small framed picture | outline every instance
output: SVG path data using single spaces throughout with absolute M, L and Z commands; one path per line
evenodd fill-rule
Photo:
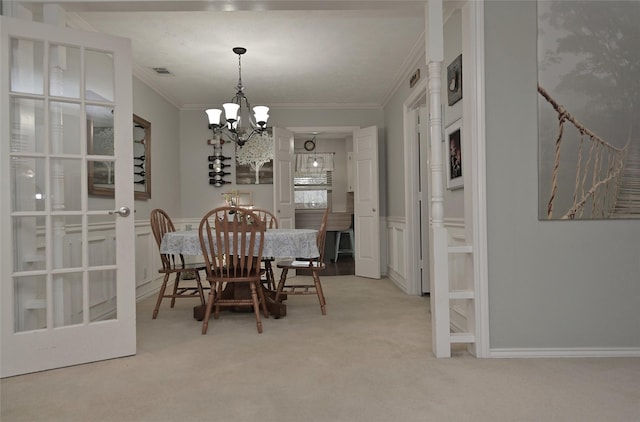
M 462 55 L 460 54 L 457 58 L 452 61 L 447 68 L 447 85 L 448 101 L 448 105 L 451 106 L 458 102 L 462 97 Z
M 459 119 L 446 128 L 445 133 L 446 178 L 447 189 L 451 190 L 463 187 L 463 156 L 461 130 L 462 119 Z

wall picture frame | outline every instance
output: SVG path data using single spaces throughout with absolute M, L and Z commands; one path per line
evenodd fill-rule
M 446 128 L 445 134 L 446 185 L 448 190 L 452 190 L 462 188 L 464 185 L 463 170 L 463 165 L 462 132 L 462 119 L 458 119 Z
M 139 200 L 151 199 L 151 123 L 144 119 L 134 114 L 133 119 L 132 131 L 134 187 L 134 199 Z M 88 174 L 88 195 L 93 196 L 114 198 L 115 194 L 115 162 L 112 158 L 101 160 L 89 160 L 87 164 Z M 114 156 L 114 132 L 112 118 L 110 114 L 107 118 L 92 118 L 87 120 L 87 151 L 89 155 L 103 156 Z
M 448 104 L 450 107 L 462 99 L 462 54 L 461 54 L 449 64 L 447 68 L 447 84 Z

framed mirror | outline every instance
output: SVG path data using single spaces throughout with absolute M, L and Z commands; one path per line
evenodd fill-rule
M 104 156 L 104 159 L 97 158 L 88 162 L 88 187 L 90 196 L 114 197 L 114 138 L 112 114 L 98 109 L 92 113 L 88 113 L 89 119 L 87 123 L 88 139 L 88 155 Z M 150 148 L 151 136 L 151 123 L 134 114 L 132 125 L 132 135 L 134 186 L 134 199 L 151 199 L 151 152 Z

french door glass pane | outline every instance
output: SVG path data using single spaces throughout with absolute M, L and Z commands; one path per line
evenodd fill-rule
M 114 218 L 112 215 L 94 215 L 88 217 L 88 265 L 91 267 L 116 264 L 116 255 Z
M 52 269 L 79 268 L 83 266 L 82 257 L 82 216 L 78 215 L 54 215 L 51 217 L 52 225 L 53 250 L 52 253 L 53 258 Z
M 88 154 L 93 155 L 99 155 L 114 156 L 114 128 L 113 107 L 93 106 L 90 105 L 86 107 L 86 113 L 89 127 L 88 150 Z
M 117 295 L 116 286 L 116 270 L 104 270 L 100 271 L 93 271 L 89 272 L 89 313 L 91 322 L 114 319 L 117 319 L 117 306 L 116 299 Z
M 46 275 L 33 275 L 35 276 L 14 277 L 14 301 L 15 323 L 15 332 L 21 332 L 47 328 L 47 300 Z
M 86 93 L 85 97 L 87 100 L 112 102 L 114 99 L 114 69 L 113 54 L 92 50 L 85 50 L 85 69 Z
M 115 180 L 113 173 L 115 170 L 115 166 L 113 161 L 94 161 L 92 160 L 88 162 L 88 173 L 87 178 L 92 177 L 95 168 L 99 183 L 109 179 Z M 113 196 L 109 197 L 95 197 L 90 195 L 96 192 L 89 191 L 88 210 L 93 211 L 116 210 L 115 198 Z M 99 184 L 93 186 L 94 191 L 98 190 L 101 187 L 109 187 L 113 188 L 114 185 Z M 111 225 L 114 221 L 114 217 L 110 216 Z
M 59 327 L 83 323 L 83 299 L 82 276 L 82 272 L 74 272 L 75 273 L 52 274 L 52 280 L 54 327 Z
M 11 152 L 35 152 L 40 153 L 44 152 L 45 139 L 44 132 L 44 101 L 24 98 L 13 97 L 11 100 L 10 117 L 11 125 Z
M 18 272 L 40 270 L 46 270 L 46 232 L 45 227 L 46 218 L 43 216 L 31 216 L 29 217 L 12 217 L 13 229 L 14 234 L 13 239 L 14 271 Z
M 51 44 L 49 52 L 49 87 L 50 95 L 71 98 L 80 98 L 80 49 L 77 47 L 64 46 L 64 45 Z
M 50 159 L 50 166 L 51 196 L 51 207 L 54 212 L 59 210 L 70 211 L 79 211 L 81 208 L 81 190 L 79 181 L 82 180 L 81 166 L 82 162 L 80 159 Z
M 79 104 L 56 102 L 50 102 L 50 152 L 54 154 L 80 154 L 81 142 L 81 119 L 80 115 L 81 109 Z
M 44 43 L 40 41 L 12 38 L 11 41 L 11 62 L 10 85 L 12 92 L 35 94 L 43 94 L 44 90 L 43 85 L 44 84 L 43 77 L 44 73 L 43 68 L 43 63 Z
M 45 158 L 12 157 L 11 162 L 11 174 L 12 211 L 45 211 L 46 190 L 45 175 Z

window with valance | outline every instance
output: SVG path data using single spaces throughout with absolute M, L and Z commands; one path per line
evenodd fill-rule
M 332 174 L 334 167 L 334 153 L 312 153 L 306 154 L 296 154 L 296 159 L 294 175 L 294 195 L 296 208 L 324 209 L 328 206 L 330 197 L 332 182 Z

